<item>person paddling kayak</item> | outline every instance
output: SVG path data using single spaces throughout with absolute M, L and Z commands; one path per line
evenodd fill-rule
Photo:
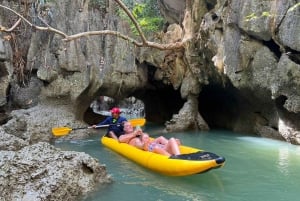
M 117 107 L 115 107 L 110 110 L 111 114 L 111 116 L 109 116 L 98 124 L 92 125 L 93 128 L 97 128 L 97 126 L 105 125 L 109 125 L 106 135 L 117 140 L 118 140 L 119 136 L 123 134 L 124 132 L 123 128 L 124 129 L 123 124 L 128 120 L 124 117 L 120 116 L 121 112 L 119 108 Z

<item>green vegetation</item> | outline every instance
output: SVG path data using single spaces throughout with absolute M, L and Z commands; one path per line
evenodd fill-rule
M 251 13 L 250 15 L 246 16 L 246 19 L 244 20 L 248 21 L 256 19 L 258 17 L 254 14 L 256 13 Z
M 258 16 L 254 13 L 252 13 L 245 17 L 245 21 L 248 21 L 255 20 L 262 17 L 273 17 L 278 16 L 280 15 L 271 14 L 270 12 L 266 11 L 265 11 L 259 16 Z M 289 8 L 288 12 L 290 12 L 294 11 L 300 7 L 300 2 L 298 3 L 297 3 L 291 7 Z
M 263 13 L 259 16 L 255 16 L 257 15 L 255 13 L 251 13 L 251 14 L 245 17 L 245 21 L 249 21 L 259 19 L 257 18 L 267 17 L 271 17 L 272 15 L 268 12 L 264 11 L 266 12 L 261 12 Z
M 263 11 L 262 16 L 269 17 L 272 15 L 268 12 L 264 12 Z
M 124 2 L 138 22 L 142 30 L 145 34 L 150 33 L 156 32 L 162 29 L 164 22 L 159 11 L 159 9 L 156 0 L 148 0 L 143 3 L 136 3 L 132 0 L 126 0 L 128 1 L 124 1 Z M 137 35 L 138 33 L 134 25 L 126 14 L 123 10 L 119 10 L 118 15 L 123 19 L 127 20 L 130 24 L 132 32 Z

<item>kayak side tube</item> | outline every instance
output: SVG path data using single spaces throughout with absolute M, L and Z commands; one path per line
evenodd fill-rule
M 210 152 L 206 152 L 202 150 L 186 146 L 180 146 L 181 155 L 173 156 L 170 157 L 142 150 L 125 143 L 121 143 L 111 138 L 106 137 L 102 137 L 101 140 L 102 144 L 112 150 L 146 168 L 164 175 L 173 176 L 184 176 L 202 173 L 209 171 L 209 170 L 221 167 L 225 164 L 225 158 L 219 156 L 215 154 Z

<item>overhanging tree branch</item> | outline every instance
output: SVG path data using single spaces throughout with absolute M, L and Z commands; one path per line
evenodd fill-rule
M 31 27 L 37 30 L 44 31 L 52 32 L 57 34 L 61 36 L 63 41 L 70 41 L 75 40 L 82 37 L 97 35 L 112 35 L 121 38 L 130 42 L 136 46 L 139 47 L 146 47 L 155 48 L 161 50 L 170 50 L 179 49 L 183 48 L 183 42 L 179 42 L 164 44 L 148 41 L 146 39 L 138 23 L 135 18 L 127 7 L 123 3 L 123 2 L 119 0 L 115 0 L 118 4 L 125 12 L 127 14 L 134 24 L 141 38 L 142 42 L 140 42 L 130 37 L 119 32 L 110 30 L 92 31 L 84 32 L 76 34 L 71 35 L 67 35 L 67 34 L 46 24 L 46 26 L 45 27 L 39 26 L 33 24 L 20 14 L 12 9 L 8 7 L 1 5 L 0 6 L 0 7 L 10 11 L 12 12 L 20 18 L 12 27 L 8 29 L 2 26 L 0 26 L 0 31 L 3 32 L 12 32 L 20 23 L 21 19 Z
M 167 44 L 163 44 L 147 41 L 146 41 L 143 43 L 140 42 L 128 36 L 116 31 L 106 30 L 103 30 L 99 31 L 93 31 L 83 32 L 76 34 L 68 36 L 67 36 L 62 40 L 65 41 L 70 41 L 75 40 L 79 38 L 87 36 L 100 35 L 112 35 L 123 39 L 128 41 L 132 43 L 138 47 L 150 47 L 162 50 L 178 49 L 183 47 L 183 43 L 181 42 L 171 43 Z
M 64 39 L 68 35 L 63 32 L 53 28 L 51 26 L 43 27 L 34 25 L 24 17 L 22 15 L 10 8 L 2 5 L 0 5 L 0 7 L 1 7 L 8 10 L 12 12 L 18 16 L 30 26 L 33 28 L 38 29 L 36 30 L 47 31 L 53 32 L 60 35 L 64 37 Z M 17 26 L 13 26 L 14 28 L 12 29 L 8 29 L 0 30 L 6 32 L 9 32 L 14 31 L 12 30 Z
M 6 32 L 10 32 L 14 30 L 20 23 L 22 19 L 20 17 L 12 27 L 8 29 L 2 26 L 0 26 L 0 31 Z

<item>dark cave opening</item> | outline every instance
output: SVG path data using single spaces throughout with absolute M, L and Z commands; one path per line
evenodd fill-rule
M 156 89 L 149 89 L 137 91 L 130 95 L 140 100 L 144 103 L 145 107 L 145 117 L 147 122 L 151 122 L 155 123 L 162 124 L 171 119 L 173 114 L 177 114 L 182 107 L 185 101 L 181 98 L 180 91 L 175 89 L 171 86 L 166 85 L 165 84 L 163 88 L 161 84 L 160 87 Z M 84 113 L 83 121 L 90 125 L 95 124 L 103 120 L 106 116 L 99 114 L 95 113 L 90 106 Z
M 280 47 L 273 41 L 275 40 L 271 40 L 267 41 L 262 41 L 264 45 L 268 47 L 270 50 L 271 51 L 275 54 L 277 58 L 280 58 L 282 53 L 281 54 Z
M 208 0 L 210 1 L 206 1 L 207 9 L 210 10 L 214 9 L 216 4 L 217 4 L 217 1 L 215 0 Z
M 3 77 L 8 76 L 9 73 L 8 72 L 3 62 L 0 62 L 0 79 Z
M 145 112 L 147 121 L 152 122 L 159 123 L 163 123 L 166 121 L 171 119 L 173 114 L 175 114 L 179 112 L 185 101 L 181 98 L 180 91 L 178 90 L 174 90 L 174 88 L 170 86 L 165 86 L 164 88 L 160 88 L 155 90 L 154 89 L 150 89 L 143 91 L 137 92 L 133 95 L 140 99 L 144 102 L 145 106 Z
M 283 106 L 285 102 L 287 99 L 287 97 L 282 95 L 280 96 L 275 99 L 276 107 L 280 110 L 285 110 Z
M 166 121 L 171 119 L 173 114 L 177 114 L 182 107 L 185 101 L 181 97 L 180 90 L 175 90 L 172 85 L 167 85 L 161 80 L 155 80 L 155 73 L 158 68 L 148 63 L 143 63 L 147 66 L 148 78 L 148 83 L 145 89 L 135 92 L 131 95 L 143 101 L 145 105 L 145 114 L 147 121 L 158 123 L 163 123 Z
M 238 96 L 237 92 L 232 86 L 226 87 L 214 84 L 204 86 L 198 98 L 199 104 L 199 111 L 200 113 L 211 129 L 231 129 L 234 122 L 238 116 L 239 108 L 238 110 L 239 105 Z
M 103 120 L 104 120 L 105 116 L 98 114 L 93 112 L 92 108 L 88 107 L 88 108 L 84 114 L 83 119 L 83 121 L 90 125 L 96 124 Z
M 151 122 L 155 123 L 162 124 L 171 119 L 173 114 L 177 114 L 182 107 L 185 102 L 185 100 L 181 98 L 180 90 L 175 90 L 172 85 L 167 85 L 161 80 L 156 80 L 154 75 L 157 68 L 148 63 L 144 63 L 140 66 L 147 66 L 147 73 L 148 77 L 147 79 L 148 83 L 143 89 L 134 91 L 133 93 L 128 95 L 128 97 L 134 97 L 142 101 L 144 105 L 144 110 L 145 108 L 144 114 L 147 122 Z M 105 116 L 94 113 L 92 109 L 88 108 L 84 115 L 84 121 L 88 123 L 88 124 L 92 124 L 97 123 L 105 118 Z
M 203 87 L 198 99 L 199 103 L 199 112 L 211 129 L 232 129 L 233 124 L 239 116 L 240 104 L 240 97 L 237 91 L 234 87 L 230 86 L 224 88 L 223 86 L 215 84 L 211 84 Z M 170 85 L 164 85 L 155 80 L 156 83 L 150 88 L 144 90 L 136 91 L 131 95 L 143 101 L 145 108 L 145 117 L 148 122 L 162 124 L 171 119 L 173 114 L 177 114 L 182 107 L 186 100 L 181 98 L 180 90 L 176 90 Z M 88 108 L 84 115 L 84 121 L 91 125 L 100 122 L 106 117 L 104 116 L 93 112 L 92 108 Z

